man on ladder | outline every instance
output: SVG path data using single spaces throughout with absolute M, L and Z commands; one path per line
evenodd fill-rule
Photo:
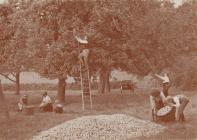
M 80 63 L 80 69 L 81 81 L 82 97 L 82 107 L 84 111 L 85 109 L 85 99 L 88 97 L 90 103 L 90 107 L 92 110 L 92 100 L 90 88 L 89 70 L 88 66 L 88 62 L 89 52 L 90 52 L 86 45 L 88 44 L 87 38 L 82 39 L 76 36 L 75 37 L 78 42 L 78 46 L 79 44 L 79 43 L 83 45 L 82 50 L 79 51 L 79 55 L 78 56 Z
M 88 64 L 89 50 L 85 45 L 86 44 L 88 44 L 87 38 L 86 36 L 84 40 L 83 40 L 80 38 L 76 36 L 76 38 L 79 43 L 84 44 L 84 46 L 82 50 L 82 52 L 81 50 L 78 57 L 80 61 L 81 66 L 82 64 L 82 69 L 88 70 Z

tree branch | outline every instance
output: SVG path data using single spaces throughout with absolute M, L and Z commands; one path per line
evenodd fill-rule
M 8 75 L 1 73 L 0 74 L 1 75 L 7 79 L 13 82 L 15 82 L 17 81 L 12 79 L 8 76 L 10 75 Z
M 16 73 L 12 72 L 13 73 L 9 73 L 14 77 L 16 77 Z

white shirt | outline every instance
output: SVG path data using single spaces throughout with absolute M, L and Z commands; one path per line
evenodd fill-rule
M 173 98 L 173 102 L 174 101 L 176 105 L 174 106 L 179 107 L 180 105 L 180 100 L 179 96 L 174 96 Z
M 43 101 L 41 102 L 46 103 L 48 103 L 46 104 L 51 103 L 52 103 L 51 99 L 48 95 L 44 97 L 43 96 Z
M 182 101 L 189 101 L 189 99 L 184 95 L 177 95 L 173 97 L 173 101 L 174 101 L 176 105 L 174 106 L 179 107 Z
M 79 58 L 84 57 L 88 58 L 89 52 L 90 52 L 89 49 L 85 49 L 79 54 Z
M 164 82 L 162 83 L 169 83 L 170 81 L 169 77 L 167 75 L 161 76 L 157 74 L 154 74 Z
M 84 49 L 82 52 L 82 53 L 84 56 L 88 56 L 89 54 L 89 49 Z

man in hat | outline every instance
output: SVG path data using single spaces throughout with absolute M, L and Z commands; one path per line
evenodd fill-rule
M 24 107 L 28 105 L 28 97 L 26 93 L 25 95 L 24 95 L 19 99 L 18 106 L 19 111 L 22 111 Z
M 157 111 L 163 107 L 164 107 L 165 96 L 163 92 L 157 89 L 153 89 L 152 91 L 151 89 L 150 96 L 150 102 L 151 106 L 152 114 L 153 121 L 157 121 L 157 114 L 156 116 Z
M 39 104 L 39 108 L 45 112 L 49 112 L 53 111 L 53 108 L 51 99 L 48 95 L 46 91 L 45 93 L 44 91 L 42 101 L 40 105 Z
M 184 122 L 185 120 L 184 113 L 183 113 L 185 109 L 185 108 L 189 102 L 188 96 L 187 98 L 185 95 L 177 95 L 173 97 L 171 96 L 167 96 L 164 102 L 166 103 L 164 104 L 174 107 L 176 107 L 176 110 L 175 117 L 178 122 Z
M 87 37 L 86 37 L 83 39 L 80 38 L 76 36 L 77 37 L 75 37 L 80 44 L 82 44 L 82 49 L 80 49 L 80 53 L 79 53 L 78 57 L 80 61 L 80 63 L 82 66 L 82 68 L 88 69 L 88 59 L 90 51 L 89 50 L 87 46 L 86 45 L 88 44 Z
M 157 74 L 154 75 L 161 80 L 162 80 L 163 86 L 163 92 L 166 98 L 168 96 L 168 92 L 170 85 L 170 80 L 167 73 L 164 73 L 164 76 L 161 76 Z

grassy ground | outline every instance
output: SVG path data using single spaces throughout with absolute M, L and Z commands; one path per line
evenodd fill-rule
M 0 111 L 0 140 L 19 140 L 28 139 L 39 132 L 47 129 L 68 120 L 78 117 L 86 115 L 108 114 L 121 113 L 127 114 L 146 120 L 151 120 L 150 108 L 148 95 L 141 91 L 136 91 L 136 93 L 129 93 L 119 94 L 118 95 L 119 91 L 113 91 L 112 94 L 101 95 L 93 94 L 93 110 L 87 110 L 83 112 L 81 109 L 81 96 L 79 96 L 79 91 L 67 91 L 65 110 L 65 113 L 61 114 L 49 113 L 41 113 L 36 110 L 34 116 L 28 116 L 23 113 L 17 111 L 15 106 L 19 97 L 11 93 L 6 93 L 6 97 L 10 110 L 11 120 L 6 120 L 3 115 Z M 185 111 L 187 122 L 181 125 L 176 123 L 172 123 L 162 124 L 167 126 L 168 128 L 166 131 L 148 139 L 160 139 L 164 140 L 169 139 L 197 139 L 197 95 L 193 92 L 186 92 L 182 94 L 186 94 L 190 97 L 191 101 Z M 41 94 L 37 91 L 28 92 L 29 96 L 30 104 L 38 105 L 41 99 Z M 55 92 L 49 92 L 54 101 L 55 96 Z M 139 139 L 146 139 L 144 138 L 136 138 Z

